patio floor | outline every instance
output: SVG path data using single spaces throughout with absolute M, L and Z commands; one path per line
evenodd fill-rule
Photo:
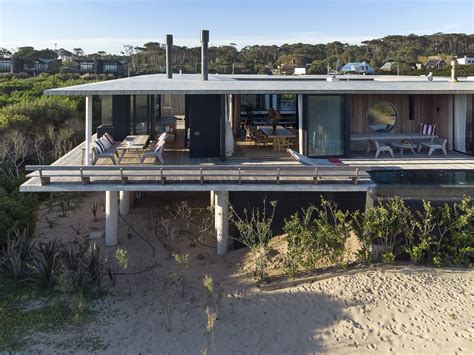
M 400 156 L 399 152 L 395 152 L 395 157 L 393 158 L 387 153 L 383 153 L 377 158 L 374 157 L 375 152 L 368 154 L 364 152 L 354 152 L 351 158 L 342 158 L 341 161 L 349 165 L 367 166 L 373 169 L 428 169 L 457 170 L 474 169 L 474 157 L 463 154 L 458 152 L 448 151 L 448 156 L 446 157 L 439 151 L 435 152 L 430 158 L 426 151 L 418 153 L 405 152 L 403 156 Z

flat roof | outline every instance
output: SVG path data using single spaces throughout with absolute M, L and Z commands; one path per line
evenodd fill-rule
M 228 75 L 210 74 L 208 82 L 201 80 L 200 74 L 173 74 L 173 79 L 168 79 L 165 74 L 152 74 L 105 81 L 60 88 L 45 90 L 44 95 L 82 96 L 91 95 L 130 95 L 153 94 L 309 94 L 474 94 L 474 80 L 464 78 L 455 83 L 449 82 L 449 78 L 443 77 L 437 77 L 430 81 L 424 76 L 394 76 L 374 75 L 370 76 L 354 75 L 338 75 L 337 80 L 327 81 L 328 75 L 275 76 L 265 75 Z

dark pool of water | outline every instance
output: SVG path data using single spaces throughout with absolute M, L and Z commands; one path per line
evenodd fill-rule
M 377 184 L 382 185 L 462 185 L 474 185 L 474 170 L 375 170 L 369 172 L 373 181 Z

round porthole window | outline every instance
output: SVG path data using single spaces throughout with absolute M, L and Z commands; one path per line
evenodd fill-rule
M 374 132 L 379 133 L 383 133 L 388 132 L 393 129 L 397 122 L 398 118 L 398 114 L 394 106 L 387 102 L 381 101 L 383 102 L 378 102 L 369 107 L 366 116 L 367 122 L 370 129 Z

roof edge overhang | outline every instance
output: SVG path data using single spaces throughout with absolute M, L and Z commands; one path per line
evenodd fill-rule
M 413 94 L 420 95 L 435 94 L 439 95 L 448 94 L 474 94 L 474 86 L 472 90 L 440 89 L 433 88 L 432 90 L 418 90 L 414 89 L 410 90 L 379 90 L 361 89 L 357 90 L 351 89 L 320 89 L 316 90 L 306 89 L 275 89 L 219 90 L 215 89 L 201 90 L 161 90 L 157 89 L 151 90 L 71 90 L 49 89 L 44 91 L 44 95 L 49 96 L 99 96 L 122 95 L 184 95 L 184 94 L 191 95 L 206 94 L 204 95 L 247 94 L 316 94 L 320 95 L 327 94 L 337 94 L 341 95 L 356 94 Z

